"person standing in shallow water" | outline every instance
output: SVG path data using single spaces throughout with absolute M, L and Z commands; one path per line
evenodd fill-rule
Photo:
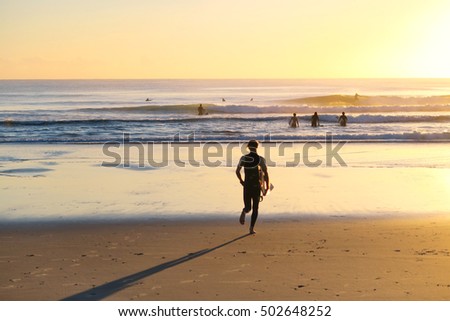
M 320 126 L 319 117 L 317 113 L 318 112 L 315 112 L 311 119 L 311 125 L 312 127 L 316 127 Z
M 289 126 L 292 128 L 296 128 L 299 127 L 299 123 L 298 119 L 295 112 L 294 114 L 293 112 L 293 115 L 290 120 L 289 122 Z
M 202 105 L 201 103 L 198 108 L 198 115 L 203 115 L 205 114 L 205 110 L 203 106 Z
M 338 118 L 338 122 L 340 126 L 345 126 L 347 125 L 347 121 L 348 119 L 346 115 L 345 116 L 345 112 L 342 112 L 341 116 Z
M 254 229 L 258 216 L 259 205 L 261 194 L 260 171 L 264 174 L 264 183 L 267 191 L 269 185 L 269 177 L 266 162 L 264 158 L 257 154 L 258 143 L 255 139 L 248 142 L 247 147 L 250 151 L 249 154 L 242 156 L 236 169 L 236 174 L 243 188 L 244 207 L 241 213 L 239 221 L 243 225 L 245 222 L 245 215 L 251 211 L 252 211 L 250 226 L 249 230 L 250 234 L 256 234 Z M 245 179 L 243 181 L 241 174 L 241 169 L 244 168 Z

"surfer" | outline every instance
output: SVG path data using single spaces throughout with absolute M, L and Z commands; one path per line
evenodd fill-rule
M 251 221 L 249 230 L 250 234 L 255 234 L 254 228 L 258 215 L 258 211 L 261 194 L 261 185 L 263 183 L 266 191 L 270 185 L 268 172 L 265 159 L 257 154 L 258 142 L 255 140 L 250 140 L 246 146 L 250 150 L 249 154 L 242 156 L 236 169 L 236 174 L 243 188 L 244 207 L 241 213 L 239 221 L 243 225 L 245 222 L 245 215 L 252 210 Z M 242 167 L 244 167 L 245 179 L 242 179 L 241 172 Z M 264 177 L 264 182 L 260 182 L 260 176 Z
M 345 112 L 342 112 L 342 115 L 338 118 L 338 122 L 340 126 L 346 126 L 347 122 L 347 119 L 348 121 L 346 114 L 345 116 Z
M 201 103 L 198 108 L 198 115 L 205 115 L 205 110 L 203 106 L 202 105 Z
M 146 101 L 148 102 L 153 101 L 151 99 L 147 98 Z
M 289 126 L 292 128 L 300 127 L 299 126 L 299 122 L 297 117 L 295 112 L 294 114 L 293 112 L 293 115 L 290 120 L 289 122 Z
M 320 126 L 319 117 L 317 113 L 318 112 L 315 112 L 311 119 L 311 125 L 312 127 L 316 127 Z

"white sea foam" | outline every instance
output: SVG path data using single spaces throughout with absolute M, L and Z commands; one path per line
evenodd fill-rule
M 176 135 L 187 136 L 192 135 L 205 141 L 245 140 L 256 137 L 261 140 L 268 135 L 277 140 L 323 140 L 327 132 L 332 132 L 337 139 L 356 140 L 439 141 L 448 140 L 450 123 L 450 80 L 403 80 L 399 81 L 363 80 L 284 80 L 256 81 L 246 80 L 200 81 L 175 80 L 81 81 L 0 81 L 0 143 L 37 143 L 103 143 L 109 141 L 120 141 L 125 133 L 129 133 L 135 141 L 171 141 Z M 294 131 L 286 126 L 292 113 L 297 113 L 301 126 Z M 311 114 L 318 111 L 322 127 L 313 129 L 309 126 Z M 337 118 L 345 110 L 349 120 L 346 128 L 337 127 Z M 209 115 L 197 117 L 197 109 L 200 103 L 205 107 Z M 358 97 L 354 97 L 354 90 L 360 93 Z

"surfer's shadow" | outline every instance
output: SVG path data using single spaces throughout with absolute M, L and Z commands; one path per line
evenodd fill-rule
M 101 300 L 113 294 L 136 284 L 140 280 L 173 267 L 197 258 L 221 248 L 246 237 L 251 234 L 246 234 L 214 247 L 191 253 L 179 258 L 150 268 L 124 277 L 79 293 L 62 299 L 64 301 L 96 301 Z

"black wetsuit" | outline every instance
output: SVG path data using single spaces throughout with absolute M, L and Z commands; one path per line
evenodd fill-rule
M 294 128 L 298 127 L 298 118 L 295 116 L 291 117 L 291 118 L 289 122 L 289 126 L 292 128 Z
M 251 226 L 255 225 L 258 215 L 259 204 L 260 200 L 261 189 L 259 177 L 259 170 L 258 165 L 266 169 L 266 164 L 265 159 L 254 152 L 250 152 L 250 153 L 240 158 L 240 166 L 244 167 L 245 176 L 243 193 L 244 205 L 245 206 L 243 210 L 247 213 L 252 210 L 251 222 Z
M 347 120 L 347 117 L 345 115 L 341 115 L 338 120 L 338 121 L 341 126 L 346 126 L 348 118 Z

